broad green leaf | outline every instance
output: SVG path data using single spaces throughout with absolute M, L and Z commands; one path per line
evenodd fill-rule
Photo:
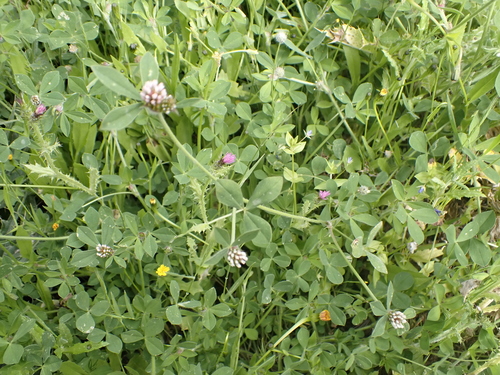
M 338 285 L 342 284 L 344 280 L 342 274 L 339 272 L 337 268 L 328 264 L 328 265 L 325 266 L 325 269 L 326 275 L 329 281 L 333 284 Z
M 373 301 L 375 302 L 371 302 L 370 304 L 372 311 L 375 316 L 382 316 L 386 314 L 387 312 L 386 308 L 383 305 L 380 301 Z
M 268 177 L 263 180 L 259 182 L 249 199 L 247 206 L 248 210 L 259 205 L 270 203 L 280 195 L 283 183 L 283 179 L 279 176 L 272 177 Z
M 250 121 L 252 118 L 252 112 L 251 108 L 249 104 L 245 102 L 239 102 L 236 107 L 236 114 L 242 119 Z
M 146 348 L 151 355 L 155 355 L 156 356 L 164 353 L 165 350 L 163 342 L 159 339 L 155 337 L 147 337 L 146 336 L 145 341 Z
M 78 365 L 76 363 L 68 361 L 66 361 L 62 363 L 60 369 L 59 367 L 59 372 L 63 375 L 88 375 L 88 372 Z
M 99 244 L 99 242 L 93 231 L 90 228 L 86 227 L 78 227 L 77 230 L 77 235 L 78 239 L 89 246 L 89 247 L 94 248 Z
M 173 324 L 176 325 L 180 325 L 182 322 L 182 318 L 180 310 L 177 305 L 172 305 L 167 307 L 166 312 L 167 319 Z
M 342 310 L 335 306 L 330 305 L 328 309 L 330 313 L 332 323 L 340 326 L 344 326 L 346 323 L 346 316 Z
M 136 330 L 129 330 L 127 331 L 126 331 L 121 334 L 121 338 L 124 343 L 131 343 L 139 341 L 143 339 L 144 338 L 143 334 Z
M 372 84 L 370 83 L 363 83 L 358 86 L 353 96 L 352 103 L 356 103 L 360 102 L 366 98 L 366 96 L 370 95 L 372 91 Z
M 17 330 L 14 336 L 10 342 L 14 342 L 21 338 L 26 334 L 32 330 L 35 325 L 36 321 L 34 319 L 30 319 L 28 318 L 27 320 L 23 322 L 19 328 Z
M 377 337 L 382 336 L 385 332 L 386 323 L 388 319 L 387 315 L 384 315 L 378 320 L 371 334 L 372 337 Z
M 401 182 L 397 180 L 391 180 L 392 189 L 396 198 L 400 201 L 404 201 L 405 199 L 405 189 Z
M 210 310 L 212 313 L 218 317 L 224 317 L 230 315 L 232 312 L 231 308 L 226 304 L 225 303 L 221 303 L 211 307 Z
M 421 244 L 424 240 L 425 239 L 424 234 L 422 230 L 411 216 L 407 216 L 407 225 L 410 235 L 417 244 Z
M 243 197 L 240 186 L 234 181 L 225 179 L 217 180 L 215 184 L 217 198 L 221 203 L 231 207 L 242 208 L 244 203 L 243 202 Z
M 124 129 L 133 122 L 143 109 L 142 103 L 135 103 L 130 105 L 122 107 L 115 108 L 108 113 L 103 119 L 101 127 L 101 131 L 105 130 L 110 131 L 116 131 Z
M 214 234 L 215 240 L 216 242 L 224 247 L 228 247 L 230 244 L 230 237 L 228 231 L 222 228 L 215 227 L 213 232 Z
M 428 312 L 427 319 L 431 321 L 436 321 L 440 319 L 441 313 L 440 306 L 438 305 L 436 306 L 435 306 Z
M 27 94 L 31 96 L 38 95 L 38 93 L 33 83 L 30 78 L 26 75 L 22 74 L 16 74 L 15 77 L 16 84 L 19 89 Z
M 94 73 L 104 86 L 116 93 L 123 96 L 133 99 L 141 101 L 140 92 L 132 85 L 128 79 L 115 69 L 108 66 L 94 65 L 90 67 Z
M 492 257 L 492 253 L 490 249 L 486 245 L 480 241 L 476 239 L 470 239 L 469 244 L 468 251 L 471 257 L 472 261 L 476 264 L 480 266 L 485 267 L 490 263 Z
M 145 322 L 144 325 L 144 332 L 146 336 L 156 336 L 160 334 L 164 329 L 165 328 L 165 324 L 164 320 L 157 318 L 152 318 Z
M 101 316 L 105 314 L 109 308 L 110 307 L 110 303 L 106 300 L 102 300 L 93 305 L 90 311 L 93 316 Z
M 154 80 L 158 80 L 158 75 L 159 69 L 158 64 L 154 56 L 149 52 L 148 52 L 142 56 L 140 63 L 140 69 L 141 79 L 143 84 L 148 81 Z
M 76 324 L 76 328 L 83 333 L 90 333 L 95 327 L 95 322 L 92 316 L 89 312 L 86 312 L 78 318 L 77 317 Z
M 205 310 L 207 311 L 204 311 L 202 319 L 203 326 L 210 331 L 215 327 L 217 321 L 215 315 L 209 310 Z
M 75 302 L 79 309 L 86 311 L 89 309 L 90 305 L 90 298 L 87 292 L 83 291 L 80 291 L 75 297 Z
M 107 344 L 106 349 L 113 353 L 117 353 L 116 354 L 120 353 L 123 347 L 123 343 L 121 339 L 115 335 L 110 333 L 106 333 L 106 340 Z
M 157 252 L 158 248 L 158 244 L 157 244 L 155 239 L 154 238 L 150 233 L 145 240 L 143 244 L 143 248 L 144 250 L 149 256 L 154 257 Z
M 366 254 L 370 262 L 375 269 L 380 272 L 386 274 L 388 273 L 386 266 L 382 260 L 376 255 L 369 252 L 366 252 Z
M 204 262 L 204 266 L 207 266 L 217 264 L 227 253 L 228 252 L 227 249 L 224 249 L 217 252 Z
M 213 371 L 212 375 L 232 375 L 234 374 L 234 370 L 231 368 L 226 366 L 218 368 L 214 373 Z M 246 333 L 247 337 L 249 336 L 247 332 L 249 330 L 245 330 L 245 335 Z M 257 339 L 257 338 L 258 337 L 254 338 Z
M 465 226 L 460 233 L 456 241 L 458 242 L 462 242 L 470 239 L 477 235 L 477 234 L 479 230 L 479 226 L 477 222 L 476 221 L 472 221 Z
M 44 75 L 41 82 L 40 87 L 40 94 L 46 93 L 53 90 L 59 83 L 60 79 L 60 75 L 58 71 L 51 71 Z
M 227 95 L 231 87 L 231 83 L 227 81 L 219 80 L 215 82 L 214 82 L 209 85 L 209 90 L 211 90 L 208 100 L 215 100 L 220 99 Z
M 413 218 L 417 220 L 421 221 L 427 224 L 431 224 L 435 223 L 439 220 L 439 216 L 434 209 L 422 208 L 422 209 L 418 209 L 410 212 L 409 215 Z
M 253 231 L 246 232 L 240 235 L 236 240 L 233 245 L 240 246 L 247 242 L 252 241 L 259 232 L 259 230 L 251 230 Z
M 427 139 L 425 134 L 421 131 L 417 131 L 413 133 L 412 133 L 410 137 L 409 142 L 410 146 L 416 151 L 423 153 L 427 153 Z
M 29 146 L 31 143 L 29 138 L 24 136 L 20 136 L 14 140 L 10 145 L 11 148 L 15 149 L 20 150 L 24 148 Z
M 241 223 L 240 232 L 248 232 L 257 229 L 259 230 L 259 234 L 252 240 L 252 243 L 257 246 L 265 248 L 269 245 L 272 235 L 272 230 L 270 225 L 267 221 L 256 215 L 249 212 L 245 212 L 243 219 Z
M 391 305 L 394 294 L 394 287 L 392 282 L 389 282 L 387 290 L 386 304 L 386 308 L 389 310 Z
M 7 365 L 13 365 L 19 363 L 24 352 L 24 348 L 22 345 L 13 343 L 9 343 L 6 349 L 5 350 L 3 357 L 3 363 Z
M 71 265 L 78 268 L 83 268 L 89 266 L 95 266 L 100 263 L 99 262 L 95 250 L 93 251 L 79 251 L 74 254 L 74 255 L 71 261 Z M 65 285 L 67 284 L 63 284 L 61 285 Z
M 361 71 L 361 58 L 358 49 L 345 45 L 344 44 L 343 49 L 352 83 L 355 88 L 359 83 Z M 362 39 L 358 42 L 353 40 L 349 42 L 353 45 L 357 45 L 358 48 L 362 46 Z M 352 33 L 353 37 L 357 35 L 357 33 Z

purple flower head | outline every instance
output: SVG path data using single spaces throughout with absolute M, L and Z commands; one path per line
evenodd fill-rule
M 47 110 L 46 106 L 43 105 L 43 104 L 39 104 L 41 105 L 38 105 L 34 113 L 35 116 L 38 117 L 43 115 Z
M 221 164 L 226 164 L 226 165 L 234 163 L 236 160 L 236 155 L 233 154 L 228 152 L 228 153 L 225 154 L 220 161 Z
M 322 200 L 326 200 L 329 195 L 330 197 L 330 191 L 319 191 L 318 196 L 318 198 Z

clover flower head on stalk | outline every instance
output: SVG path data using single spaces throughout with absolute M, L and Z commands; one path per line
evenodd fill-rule
M 366 195 L 370 193 L 371 191 L 369 187 L 363 185 L 358 188 L 358 192 L 362 195 Z
M 167 94 L 167 92 L 163 83 L 156 80 L 152 80 L 144 83 L 140 94 L 142 99 L 145 103 L 145 106 L 149 108 L 153 111 L 168 114 L 176 110 L 176 105 L 175 100 L 172 95 Z
M 34 95 L 29 99 L 31 99 L 31 103 L 35 106 L 39 106 L 41 103 L 40 97 L 38 95 Z
M 281 78 L 285 77 L 285 72 L 284 68 L 280 67 L 277 67 L 272 74 L 269 74 L 269 79 L 273 80 L 271 81 L 277 80 Z
M 320 190 L 318 193 L 318 198 L 322 200 L 326 200 L 328 197 L 329 196 L 331 195 L 330 191 L 324 191 Z
M 391 311 L 389 314 L 389 320 L 392 326 L 396 329 L 405 329 L 404 324 L 407 323 L 406 316 L 405 314 L 399 311 Z
M 227 255 L 227 260 L 230 265 L 230 266 L 239 268 L 247 262 L 248 258 L 246 252 L 240 249 L 239 246 L 234 246 L 229 248 Z
M 275 41 L 280 44 L 282 44 L 286 42 L 288 38 L 288 34 L 287 31 L 283 30 L 279 30 L 275 33 L 274 37 Z
M 418 246 L 417 242 L 413 241 L 407 244 L 407 248 L 410 254 L 415 254 L 413 253 L 417 250 Z
M 236 155 L 229 152 L 225 154 L 224 154 L 222 158 L 219 160 L 218 164 L 221 165 L 225 165 L 234 164 L 232 163 L 236 162 Z
M 114 253 L 114 251 L 110 246 L 102 244 L 98 244 L 96 247 L 97 256 L 101 257 L 102 258 L 107 258 L 113 255 Z

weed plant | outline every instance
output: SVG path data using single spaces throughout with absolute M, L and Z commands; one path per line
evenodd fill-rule
M 0 187 L 0 372 L 5 375 L 30 374 L 165 374 L 500 374 L 499 332 L 500 268 L 499 246 L 500 121 L 500 2 L 496 0 L 318 1 L 244 0 L 136 0 L 18 1 L 0 1 Z

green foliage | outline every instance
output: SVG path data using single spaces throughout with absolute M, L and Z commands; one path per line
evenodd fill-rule
M 334 2 L 224 1 L 209 3 L 184 0 L 93 2 L 3 2 L 0 6 L 1 193 L 0 198 L 0 365 L 2 374 L 324 374 L 410 373 L 415 374 L 497 374 L 500 367 L 498 325 L 500 276 L 498 204 L 500 173 L 498 32 L 500 17 L 496 1 L 338 1 Z M 155 79 L 164 86 L 149 86 Z

